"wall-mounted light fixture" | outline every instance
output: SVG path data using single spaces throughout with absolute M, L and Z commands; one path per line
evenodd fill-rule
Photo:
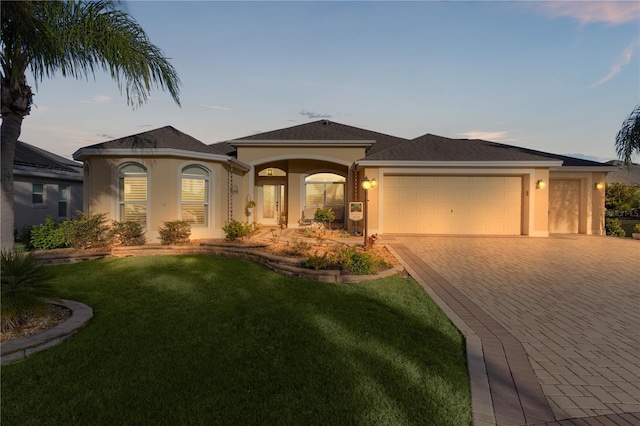
M 546 186 L 546 182 L 543 180 L 541 179 L 536 182 L 536 188 L 539 189 L 544 189 Z
M 604 187 L 604 183 L 600 182 L 596 182 L 598 183 L 595 183 L 595 189 L 598 190 L 602 190 Z
M 267 176 L 273 176 L 273 172 L 272 168 L 268 168 L 267 171 Z

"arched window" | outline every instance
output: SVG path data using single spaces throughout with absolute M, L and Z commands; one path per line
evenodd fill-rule
M 147 220 L 147 169 L 138 163 L 128 163 L 119 168 L 119 221 L 134 221 L 146 226 Z
M 305 178 L 305 208 L 311 208 L 316 207 L 325 208 L 329 207 L 338 208 L 345 206 L 345 177 L 331 173 L 316 173 Z
M 189 223 L 193 226 L 207 226 L 208 211 L 209 203 L 209 172 L 200 166 L 192 165 L 182 168 L 181 183 L 181 216 L 183 220 Z

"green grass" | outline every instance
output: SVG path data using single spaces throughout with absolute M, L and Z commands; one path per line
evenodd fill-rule
M 238 259 L 203 256 L 170 256 L 103 260 L 51 267 L 53 283 L 63 297 L 91 305 L 95 316 L 85 328 L 64 343 L 2 368 L 1 422 L 3 426 L 40 424 L 63 425 L 163 424 L 244 425 L 267 424 L 290 425 L 471 425 L 470 396 L 463 338 L 421 288 L 413 280 L 397 276 L 359 284 L 325 284 L 284 277 L 255 264 Z

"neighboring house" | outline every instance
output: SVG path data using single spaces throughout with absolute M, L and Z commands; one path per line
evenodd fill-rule
M 362 229 L 362 225 L 349 220 L 347 206 L 350 201 L 364 201 L 362 182 L 365 177 L 378 181 L 377 187 L 369 192 L 369 232 L 382 234 L 513 235 L 547 236 L 551 233 L 603 234 L 604 208 L 604 185 L 606 173 L 616 169 L 610 165 L 481 140 L 451 139 L 429 134 L 409 140 L 324 120 L 227 141 L 209 146 L 171 127 L 167 127 L 83 148 L 74 153 L 74 158 L 85 163 L 85 211 L 106 213 L 114 220 L 134 219 L 145 223 L 151 241 L 156 240 L 163 221 L 182 219 L 192 222 L 192 238 L 221 238 L 223 225 L 231 219 L 257 221 L 266 226 L 298 226 L 318 207 L 331 207 L 348 230 Z M 247 200 L 254 200 L 257 205 L 252 211 L 245 209 Z
M 41 224 L 50 214 L 57 222 L 73 217 L 77 211 L 83 209 L 83 164 L 62 157 L 37 147 L 18 141 L 16 145 L 14 164 L 14 194 L 15 228 L 19 230 L 26 226 Z
M 628 185 L 640 186 L 640 164 L 635 164 L 625 165 L 624 162 L 617 160 L 610 160 L 606 164 L 616 167 L 616 170 L 608 173 L 606 179 L 606 183 L 612 183 L 617 182 Z

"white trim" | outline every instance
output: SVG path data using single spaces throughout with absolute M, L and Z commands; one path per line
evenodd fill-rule
M 552 167 L 548 170 L 555 172 L 607 172 L 618 171 L 620 168 L 613 166 L 563 166 L 559 167 Z
M 283 140 L 261 140 L 255 139 L 253 140 L 238 140 L 228 141 L 226 142 L 233 146 L 249 146 L 272 147 L 278 146 L 299 147 L 334 147 L 338 146 L 353 147 L 367 147 L 372 145 L 377 141 L 371 140 L 291 140 L 287 139 Z
M 208 172 L 209 176 L 205 179 L 208 183 L 207 188 L 207 202 L 203 204 L 206 205 L 207 209 L 206 225 L 190 225 L 197 230 L 201 229 L 205 229 L 209 230 L 213 228 L 214 210 L 212 207 L 215 191 L 214 190 L 214 170 L 207 163 L 196 161 L 185 161 L 179 164 L 177 172 L 178 172 L 178 194 L 176 215 L 182 220 L 182 185 L 183 169 L 188 166 L 194 165 L 202 168 Z
M 129 157 L 118 159 L 113 165 L 112 172 L 111 197 L 111 218 L 119 222 L 123 220 L 120 216 L 120 182 L 119 169 L 124 165 L 130 163 L 135 163 L 143 166 L 146 170 L 147 184 L 147 194 L 145 203 L 146 207 L 146 223 L 144 229 L 148 231 L 152 218 L 152 214 L 150 206 L 150 195 L 152 192 L 152 183 L 153 179 L 150 179 L 150 170 L 151 166 L 146 162 L 140 158 Z
M 203 152 L 189 151 L 170 148 L 109 148 L 105 149 L 89 148 L 81 148 L 73 154 L 74 158 L 78 160 L 83 161 L 85 157 L 96 156 L 120 156 L 131 157 L 132 155 L 139 156 L 156 156 L 161 155 L 194 159 L 206 160 L 229 161 L 231 157 L 221 154 L 215 154 Z
M 278 161 L 283 160 L 295 159 L 312 160 L 317 160 L 326 161 L 331 163 L 340 164 L 344 166 L 350 167 L 353 163 L 349 161 L 323 155 L 309 154 L 285 154 L 276 156 L 257 159 L 248 164 L 252 166 L 259 165 L 265 163 Z
M 378 160 L 360 160 L 356 161 L 357 166 L 372 167 L 459 167 L 476 167 L 480 168 L 493 167 L 553 167 L 562 165 L 562 161 L 400 161 Z

